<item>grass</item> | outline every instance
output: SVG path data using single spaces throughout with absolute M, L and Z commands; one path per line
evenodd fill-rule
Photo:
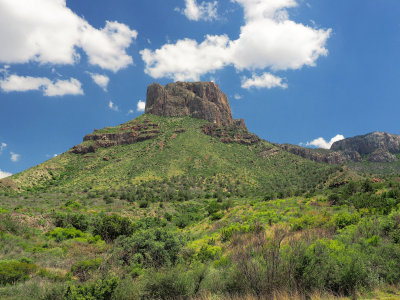
M 215 190 L 218 185 L 225 190 L 229 187 L 240 186 L 254 191 L 275 192 L 285 190 L 293 192 L 312 188 L 326 180 L 330 174 L 340 168 L 312 162 L 288 153 L 264 141 L 252 146 L 243 145 L 235 143 L 227 144 L 220 142 L 219 139 L 202 134 L 201 127 L 206 121 L 186 117 L 182 118 L 168 118 L 149 115 L 145 115 L 138 118 L 135 122 L 142 122 L 147 119 L 154 123 L 159 124 L 160 132 L 155 139 L 145 141 L 129 145 L 120 145 L 109 148 L 102 148 L 93 153 L 84 155 L 67 152 L 40 165 L 25 171 L 10 178 L 20 191 L 29 190 L 63 191 L 89 189 L 95 191 L 102 191 L 112 189 L 119 189 L 148 182 L 155 183 L 165 181 L 177 180 L 178 186 L 188 180 L 196 180 L 195 188 L 202 189 L 207 185 L 213 185 Z M 104 132 L 117 132 L 127 124 L 123 124 L 114 128 L 106 128 Z M 266 149 L 277 149 L 270 154 L 263 155 Z M 184 128 L 185 132 L 175 133 L 177 128 Z
M 315 163 L 286 152 L 265 141 L 250 146 L 237 143 L 222 143 L 218 138 L 205 135 L 201 129 L 205 121 L 189 118 L 167 118 L 145 115 L 133 121 L 141 123 L 147 120 L 158 124 L 160 132 L 156 138 L 133 144 L 99 149 L 94 153 L 84 155 L 67 152 L 40 165 L 13 176 L 0 193 L 0 269 L 17 277 L 4 277 L 8 282 L 0 283 L 0 299 L 299 299 L 394 299 L 399 296 L 400 271 L 400 184 L 397 176 L 379 176 L 370 180 L 348 168 Z M 116 127 L 100 130 L 95 133 L 115 133 L 126 129 L 126 123 Z M 177 133 L 177 128 L 185 128 L 184 132 Z

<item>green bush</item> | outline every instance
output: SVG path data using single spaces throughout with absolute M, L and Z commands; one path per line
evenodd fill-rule
M 336 228 L 341 229 L 353 224 L 357 224 L 360 220 L 360 215 L 357 213 L 349 213 L 345 212 L 347 213 L 341 213 L 335 216 L 333 220 L 334 224 L 335 224 Z
M 91 272 L 99 268 L 103 259 L 99 258 L 98 259 L 86 260 L 78 262 L 73 265 L 71 269 L 72 274 L 73 274 L 78 277 L 81 281 L 85 281 L 89 279 Z
M 146 230 L 142 230 L 130 237 L 121 237 L 115 242 L 114 251 L 115 257 L 125 265 L 142 265 L 148 267 L 152 267 L 171 266 L 177 263 L 179 257 L 179 253 L 182 245 L 182 241 L 178 235 L 171 233 L 164 229 L 150 229 Z
M 14 261 L 10 261 L 0 260 L 0 284 L 3 285 L 12 284 L 29 279 L 30 275 L 37 270 L 37 266 L 34 264 L 26 262 Z
M 166 270 L 165 272 L 149 272 L 145 279 L 144 289 L 145 297 L 149 299 L 187 299 L 191 295 L 193 287 L 193 283 L 187 272 L 185 270 L 175 269 L 170 270 Z
M 82 231 L 86 231 L 89 225 L 90 221 L 88 216 L 80 213 L 69 213 L 57 212 L 54 217 L 54 223 L 56 227 L 61 227 L 65 228 L 67 227 L 71 227 L 71 226 Z
M 109 276 L 109 277 L 97 280 L 97 281 L 87 283 L 82 285 L 76 286 L 72 284 L 67 287 L 63 297 L 63 299 L 68 300 L 111 300 L 113 297 L 113 295 L 118 286 L 120 281 L 117 277 L 113 276 Z
M 304 289 L 308 291 L 319 290 L 329 290 L 341 295 L 355 295 L 356 291 L 361 288 L 367 288 L 376 284 L 371 265 L 368 258 L 356 248 L 352 248 L 348 247 L 339 241 L 333 240 L 318 240 L 310 246 L 302 257 L 298 260 L 298 264 L 296 270 L 296 278 L 298 282 L 302 284 Z
M 118 215 L 111 215 L 109 216 L 102 216 L 95 222 L 94 227 L 94 234 L 99 235 L 107 242 L 114 241 L 118 237 L 123 235 L 127 236 L 131 235 L 135 231 L 136 227 L 130 220 L 130 219 L 126 217 L 122 217 Z
M 48 233 L 48 236 L 55 239 L 58 242 L 64 241 L 65 240 L 83 237 L 84 237 L 88 236 L 80 230 L 73 228 L 63 228 L 57 227 L 52 231 Z

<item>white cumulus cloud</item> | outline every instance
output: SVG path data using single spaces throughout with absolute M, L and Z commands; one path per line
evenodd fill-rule
M 260 76 L 255 75 L 255 74 L 250 78 L 245 78 L 243 79 L 241 87 L 247 89 L 249 89 L 253 87 L 260 88 L 266 88 L 270 89 L 275 87 L 279 87 L 285 89 L 288 87 L 287 83 L 283 82 L 283 79 L 279 77 L 273 75 L 269 73 L 265 72 Z
M 230 43 L 228 36 L 224 35 L 220 36 L 212 36 L 208 35 L 202 43 L 198 44 L 195 40 L 187 39 L 181 40 L 174 44 L 167 44 L 154 51 L 147 49 L 141 51 L 142 58 L 146 64 L 145 72 L 154 78 L 158 78 L 167 77 L 172 78 L 176 81 L 193 80 L 199 80 L 200 76 L 217 70 L 222 68 L 228 64 L 227 58 L 226 54 Z
M 146 103 L 144 101 L 140 100 L 139 100 L 137 104 L 137 111 L 139 112 L 143 112 L 145 111 L 145 107 Z
M 11 157 L 11 161 L 14 162 L 18 162 L 20 160 L 21 156 L 20 154 L 17 154 L 13 152 L 10 152 Z
M 110 79 L 109 78 L 108 76 L 100 74 L 94 73 L 92 73 L 88 72 L 88 73 L 91 77 L 93 81 L 105 91 L 107 91 L 108 84 Z
M 83 93 L 81 82 L 74 78 L 70 78 L 69 80 L 60 80 L 52 81 L 45 77 L 36 77 L 26 76 L 12 75 L 0 81 L 0 88 L 5 92 L 19 92 L 34 91 L 41 90 L 45 96 L 53 96 L 76 95 L 81 95 L 85 94 Z
M 153 51 L 146 48 L 140 52 L 145 64 L 145 72 L 154 78 L 168 77 L 177 80 L 198 80 L 203 75 L 223 68 L 231 64 L 238 70 L 260 70 L 269 69 L 273 71 L 293 69 L 299 69 L 305 66 L 315 66 L 316 60 L 321 56 L 325 56 L 329 53 L 325 46 L 332 29 L 318 29 L 290 20 L 287 9 L 297 6 L 296 0 L 231 0 L 242 6 L 244 10 L 244 24 L 240 29 L 239 39 L 232 40 L 226 35 L 207 35 L 201 43 L 188 38 L 180 40 L 173 44 L 169 43 Z
M 0 168 L 0 179 L 2 179 L 8 177 L 12 175 L 13 174 L 8 172 L 2 171 Z
M 7 144 L 3 142 L 0 144 L 0 154 L 1 154 L 3 150 L 7 147 Z
M 202 20 L 209 21 L 219 18 L 218 17 L 217 9 L 218 3 L 217 1 L 209 2 L 202 1 L 199 5 L 196 0 L 185 0 L 185 8 L 183 9 L 177 9 L 177 10 L 182 12 L 189 20 L 196 21 Z
M 110 109 L 117 112 L 119 111 L 119 107 L 115 105 L 115 103 L 110 100 L 108 105 L 109 109 Z
M 78 80 L 74 78 L 70 78 L 69 80 L 58 80 L 53 83 L 53 82 L 44 87 L 44 95 L 47 96 L 54 96 L 75 95 L 83 95 L 84 93 L 82 89 L 81 84 Z
M 60 64 L 75 64 L 80 58 L 76 48 L 80 48 L 88 55 L 89 63 L 115 72 L 133 63 L 132 57 L 127 54 L 126 50 L 137 36 L 137 32 L 124 24 L 106 21 L 105 27 L 101 29 L 96 29 L 66 6 L 66 0 L 0 0 L 0 39 L 5 46 L 0 47 L 0 62 L 7 63 L 26 63 L 32 61 L 41 63 Z
M 336 136 L 330 139 L 330 141 L 326 141 L 325 139 L 321 137 L 313 140 L 314 141 L 308 142 L 304 145 L 306 146 L 313 146 L 318 148 L 329 149 L 330 149 L 333 143 L 337 141 L 343 140 L 346 137 L 342 136 L 344 135 L 338 134 Z

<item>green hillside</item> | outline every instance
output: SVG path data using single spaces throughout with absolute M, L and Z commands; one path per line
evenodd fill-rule
M 219 191 L 235 195 L 252 193 L 257 194 L 284 192 L 289 195 L 294 194 L 302 194 L 327 180 L 328 176 L 340 168 L 323 164 L 318 164 L 291 154 L 265 141 L 261 141 L 242 145 L 240 140 L 222 143 L 220 138 L 203 134 L 202 127 L 207 121 L 187 117 L 179 118 L 168 118 L 147 114 L 114 128 L 107 128 L 91 133 L 96 135 L 129 132 L 131 126 L 138 124 L 151 124 L 157 127 L 156 133 L 152 133 L 152 128 L 141 131 L 142 135 L 150 132 L 150 139 L 126 145 L 117 145 L 105 148 L 98 148 L 95 153 L 76 154 L 69 151 L 40 165 L 16 175 L 7 180 L 7 185 L 21 191 L 28 190 L 65 191 L 72 190 L 109 191 L 122 192 L 133 187 L 148 186 L 152 188 L 153 192 L 164 185 L 172 185 L 173 188 L 199 194 Z M 233 136 L 241 130 L 221 128 Z M 89 148 L 95 141 L 87 140 L 80 145 Z
M 61 155 L 35 167 L 0 181 L 0 299 L 102 300 L 119 299 L 227 299 L 399 299 L 400 291 L 400 178 L 392 174 L 383 176 L 359 174 L 344 166 L 317 163 L 290 153 L 277 146 L 261 140 L 240 126 L 222 126 L 189 117 L 163 117 L 146 114 L 136 119 L 116 127 L 96 130 L 85 137 L 85 141 Z

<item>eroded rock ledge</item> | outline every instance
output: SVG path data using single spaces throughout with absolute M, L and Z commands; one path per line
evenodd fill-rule
M 289 144 L 276 144 L 283 149 L 291 153 L 313 161 L 322 163 L 337 164 L 342 164 L 349 161 L 360 162 L 362 161 L 362 157 L 358 152 L 354 151 L 334 151 L 319 149 L 311 149 Z
M 245 129 L 239 124 L 229 125 L 229 126 L 210 123 L 203 125 L 202 130 L 204 134 L 215 137 L 219 138 L 221 142 L 226 143 L 237 143 L 241 144 L 250 145 L 255 144 L 261 141 L 257 136 L 249 132 Z
M 106 148 L 118 145 L 127 144 L 131 144 L 155 138 L 160 132 L 158 124 L 152 123 L 146 119 L 143 124 L 135 123 L 131 125 L 124 127 L 120 128 L 121 132 L 109 133 L 95 133 L 99 131 L 95 130 L 94 133 L 86 135 L 83 139 L 84 143 L 79 145 L 74 146 L 70 151 L 76 154 L 83 154 L 96 152 L 97 149 L 102 148 Z M 89 142 L 93 140 L 93 143 L 86 145 L 85 142 Z

